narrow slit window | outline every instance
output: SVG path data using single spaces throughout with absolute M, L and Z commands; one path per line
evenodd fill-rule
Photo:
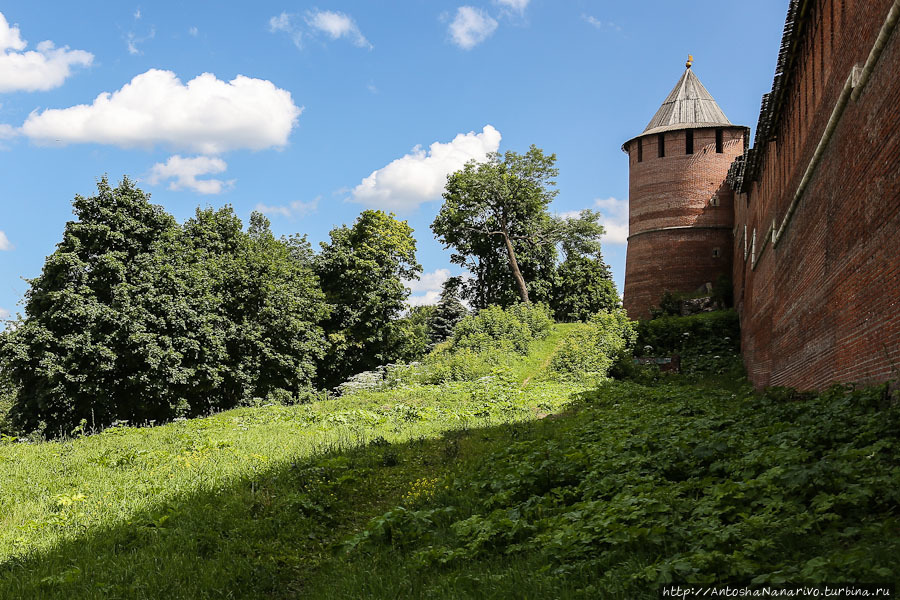
M 721 254 L 720 252 L 720 248 L 715 246 L 712 250 L 712 254 L 713 258 L 719 258 Z
M 715 129 L 715 133 L 716 153 L 723 153 L 723 129 Z
M 660 158 L 665 157 L 665 138 L 663 132 L 658 135 L 658 155 Z
M 641 139 L 636 140 L 637 150 L 637 162 L 642 162 L 643 158 L 643 154 L 642 149 L 643 145 Z
M 686 154 L 694 154 L 694 134 L 693 130 L 686 130 L 685 134 L 686 134 L 685 140 L 686 142 L 685 146 L 686 150 L 685 149 Z

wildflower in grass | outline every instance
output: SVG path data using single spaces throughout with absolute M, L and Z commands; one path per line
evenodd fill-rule
M 431 499 L 434 495 L 439 478 L 430 479 L 426 478 L 420 478 L 411 484 L 410 489 L 402 497 L 403 504 L 412 504 L 418 501 Z
M 87 497 L 81 493 L 77 493 L 72 495 L 66 495 L 60 494 L 55 497 L 55 504 L 59 507 L 67 507 L 71 506 L 76 503 L 85 502 Z

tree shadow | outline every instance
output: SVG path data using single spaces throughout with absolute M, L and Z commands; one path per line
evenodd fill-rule
M 274 598 L 303 596 L 303 584 L 321 563 L 331 558 L 339 542 L 365 525 L 368 519 L 399 503 L 418 477 L 433 477 L 453 472 L 498 440 L 524 439 L 544 425 L 540 422 L 517 422 L 472 429 L 450 430 L 436 437 L 391 444 L 380 438 L 362 447 L 332 451 L 293 462 L 280 463 L 216 488 L 193 492 L 160 502 L 106 527 L 83 530 L 48 550 L 15 557 L 0 564 L 0 598 L 169 598 Z

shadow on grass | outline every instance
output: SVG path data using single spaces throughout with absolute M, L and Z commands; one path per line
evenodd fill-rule
M 9 559 L 0 565 L 0 598 L 167 598 L 212 598 L 303 597 L 304 583 L 322 562 L 332 557 L 335 544 L 364 525 L 372 517 L 399 503 L 415 479 L 445 475 L 504 443 L 527 436 L 540 424 L 526 422 L 447 432 L 440 437 L 393 444 L 378 440 L 363 447 L 334 451 L 293 463 L 278 464 L 225 486 L 180 497 L 131 516 L 127 521 L 85 531 L 47 551 Z

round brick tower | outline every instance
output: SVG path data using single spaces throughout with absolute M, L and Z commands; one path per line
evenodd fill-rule
M 629 230 L 623 303 L 631 319 L 650 317 L 650 308 L 658 306 L 664 293 L 694 292 L 731 273 L 733 234 L 733 193 L 724 181 L 731 162 L 744 151 L 750 129 L 732 124 L 693 72 L 689 59 L 685 72 L 643 132 L 622 145 L 629 158 Z

